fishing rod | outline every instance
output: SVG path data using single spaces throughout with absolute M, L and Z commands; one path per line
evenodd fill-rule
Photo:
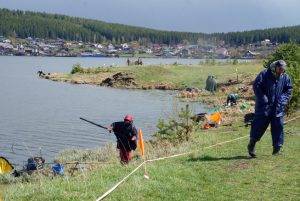
M 108 128 L 99 124 L 93 122 L 84 118 L 80 117 L 80 119 L 94 125 L 104 129 L 108 130 Z M 121 146 L 125 147 L 125 146 L 117 135 L 115 135 L 118 140 L 121 144 Z M 129 145 L 131 148 L 130 144 Z
M 84 118 L 80 117 L 80 119 L 94 125 L 104 129 L 108 130 L 108 128 L 99 124 L 93 122 Z

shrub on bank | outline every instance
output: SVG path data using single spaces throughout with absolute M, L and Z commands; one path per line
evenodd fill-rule
M 237 65 L 239 63 L 237 59 L 234 59 L 232 63 L 233 65 Z
M 285 44 L 280 46 L 264 63 L 265 67 L 269 67 L 270 64 L 274 61 L 278 60 L 282 60 L 286 61 L 287 65 L 287 73 L 290 77 L 292 81 L 293 85 L 293 92 L 291 100 L 288 105 L 287 108 L 287 114 L 290 114 L 296 111 L 299 107 L 300 85 L 300 46 L 296 44 L 291 43 L 289 44 Z
M 155 134 L 154 137 L 160 140 L 166 140 L 170 142 L 175 144 L 180 143 L 184 141 L 189 141 L 193 132 L 198 129 L 198 124 L 193 119 L 194 114 L 193 114 L 188 105 L 187 104 L 185 108 L 181 108 L 181 110 L 176 117 L 172 118 L 171 118 L 166 121 L 162 119 L 159 119 L 157 126 L 158 130 Z
M 71 74 L 80 73 L 84 73 L 84 68 L 82 68 L 80 64 L 74 64 L 71 71 Z
M 100 67 L 102 66 L 95 68 L 84 68 L 80 66 L 82 65 L 78 64 L 74 64 L 71 71 L 71 74 L 81 73 L 82 74 L 95 74 L 99 73 L 112 72 L 111 68 Z

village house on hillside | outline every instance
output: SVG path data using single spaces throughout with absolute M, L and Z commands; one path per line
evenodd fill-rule
M 248 59 L 253 59 L 257 58 L 260 54 L 260 53 L 250 51 L 249 49 L 247 52 L 245 52 L 244 56 L 241 58 Z
M 101 57 L 105 56 L 109 57 L 128 56 L 132 56 L 136 54 L 141 54 L 144 56 L 155 57 L 166 57 L 195 58 L 199 59 L 212 58 L 224 59 L 231 58 L 245 58 L 249 59 L 258 58 L 264 58 L 278 46 L 278 43 L 273 43 L 268 39 L 251 44 L 240 45 L 236 47 L 231 47 L 223 41 L 219 42 L 218 45 L 203 41 L 201 43 L 193 44 L 189 43 L 167 44 L 152 43 L 150 42 L 147 44 L 136 41 L 132 41 L 124 42 L 119 44 L 110 42 L 101 43 L 99 42 L 67 41 L 59 38 L 55 39 L 47 39 L 28 37 L 24 39 L 16 38 L 12 40 L 0 35 L 0 55 L 34 56 L 44 56 L 73 57 L 79 56 L 80 57 Z
M 266 40 L 261 41 L 261 45 L 264 46 L 271 45 L 271 41 L 268 39 L 264 39 Z
M 226 48 L 222 47 L 220 48 L 219 48 L 215 50 L 215 54 L 216 54 L 218 59 L 224 59 L 229 58 L 230 55 L 229 54 L 228 50 Z

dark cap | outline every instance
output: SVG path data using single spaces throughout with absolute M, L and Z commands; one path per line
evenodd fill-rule
M 287 66 L 286 62 L 283 60 L 278 60 L 273 62 L 269 65 L 272 67 L 280 67 L 285 70 L 286 70 L 286 66 Z

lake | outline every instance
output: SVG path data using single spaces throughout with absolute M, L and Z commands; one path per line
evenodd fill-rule
M 41 152 L 43 157 L 49 162 L 60 152 L 65 149 L 90 149 L 100 147 L 109 142 L 115 142 L 115 137 L 104 130 L 79 120 L 80 116 L 107 126 L 113 122 L 122 120 L 126 113 L 134 115 L 136 127 L 143 130 L 145 137 L 149 139 L 156 130 L 157 119 L 168 117 L 176 107 L 186 103 L 179 103 L 174 96 L 175 92 L 152 90 L 148 91 L 138 90 L 127 90 L 85 85 L 75 85 L 41 79 L 35 74 L 39 69 L 48 72 L 70 72 L 73 64 L 79 63 L 83 66 L 125 65 L 127 58 L 73 58 L 51 57 L 18 57 L 0 56 L 0 156 L 6 157 L 13 163 L 21 165 L 31 156 L 36 156 Z M 144 64 L 171 64 L 177 62 L 183 64 L 196 64 L 201 60 L 177 59 L 150 59 L 143 59 Z M 199 103 L 191 105 L 196 113 L 204 110 Z

